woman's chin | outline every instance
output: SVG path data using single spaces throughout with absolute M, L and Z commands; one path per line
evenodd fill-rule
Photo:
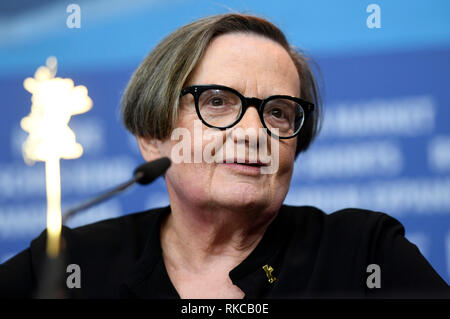
M 222 188 L 219 192 L 216 197 L 213 201 L 220 203 L 221 206 L 233 209 L 238 211 L 245 210 L 249 210 L 257 208 L 263 208 L 270 205 L 271 200 L 269 196 L 263 189 L 259 189 L 251 185 L 246 185 L 246 188 L 239 185 L 235 185 L 234 187 L 228 188 Z

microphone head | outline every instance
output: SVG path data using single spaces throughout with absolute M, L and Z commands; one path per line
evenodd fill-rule
M 135 169 L 134 174 L 135 179 L 136 177 L 136 182 L 142 185 L 147 185 L 160 176 L 165 173 L 166 170 L 170 167 L 171 163 L 170 158 L 164 157 L 159 159 L 149 162 L 142 164 Z

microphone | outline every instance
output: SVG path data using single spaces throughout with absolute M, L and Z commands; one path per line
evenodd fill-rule
M 150 183 L 160 176 L 164 174 L 171 164 L 170 158 L 165 157 L 149 162 L 143 163 L 134 170 L 133 177 L 129 180 L 98 196 L 80 205 L 70 209 L 63 213 L 62 219 L 62 223 L 65 224 L 69 218 L 73 217 L 77 213 L 81 211 L 91 207 L 113 196 L 118 193 L 123 191 L 132 185 L 136 183 L 143 185 L 146 185 Z
M 142 185 L 146 185 L 150 183 L 161 175 L 165 173 L 166 170 L 170 167 L 171 163 L 170 158 L 164 157 L 159 159 L 149 162 L 142 164 L 136 168 L 133 174 L 134 178 L 136 178 L 136 182 Z

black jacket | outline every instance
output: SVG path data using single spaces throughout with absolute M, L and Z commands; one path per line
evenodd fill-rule
M 444 298 L 450 298 L 448 285 L 434 270 L 417 248 L 404 237 L 404 229 L 397 220 L 382 213 L 356 209 L 347 209 L 327 215 L 315 207 L 282 206 L 278 214 L 253 252 L 239 265 L 229 273 L 231 279 L 245 294 L 245 298 Z M 82 298 L 180 298 L 171 282 L 164 266 L 159 235 L 161 221 L 170 211 L 170 207 L 166 207 L 128 215 L 103 221 L 73 229 L 62 227 L 66 253 L 62 266 L 63 286 L 66 297 Z M 42 277 L 49 268 L 44 268 L 45 254 L 45 231 L 28 248 L 0 266 L 0 297 L 34 297 L 42 287 Z M 65 280 L 72 272 L 65 273 L 68 264 L 75 264 L 80 267 L 81 288 L 67 288 Z M 273 268 L 271 275 L 262 268 L 266 265 Z M 378 286 L 375 276 L 379 276 Z M 378 266 L 379 272 L 373 271 Z

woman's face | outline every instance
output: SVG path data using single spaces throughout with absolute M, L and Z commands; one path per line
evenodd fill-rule
M 166 181 L 171 202 L 201 208 L 225 208 L 236 210 L 255 208 L 266 210 L 276 210 L 282 203 L 288 190 L 292 174 L 296 147 L 296 138 L 275 140 L 259 129 L 263 127 L 256 108 L 249 107 L 240 122 L 227 131 L 216 131 L 215 139 L 211 139 L 203 134 L 199 133 L 200 126 L 204 134 L 209 129 L 200 122 L 195 110 L 194 98 L 190 93 L 180 99 L 179 119 L 176 127 L 179 132 L 190 132 L 182 137 L 189 140 L 190 163 L 173 163 L 166 174 Z M 257 35 L 238 33 L 233 33 L 217 37 L 212 41 L 201 60 L 194 70 L 185 86 L 217 84 L 233 88 L 245 96 L 263 99 L 273 95 L 286 95 L 298 97 L 300 85 L 297 70 L 290 56 L 282 46 L 271 40 Z M 273 162 L 277 156 L 278 163 L 271 163 L 277 170 L 269 174 L 262 173 L 261 168 L 235 163 L 249 160 L 250 154 L 261 152 L 261 146 L 249 143 L 250 137 L 261 138 L 267 139 L 267 148 Z M 223 159 L 233 163 L 194 163 L 194 153 L 202 154 L 206 147 L 213 148 L 215 154 L 223 153 Z M 158 145 L 161 155 L 173 158 L 174 147 L 178 144 L 177 153 L 182 139 L 170 138 Z M 239 130 L 247 135 L 247 140 L 237 138 L 234 133 Z M 233 153 L 225 149 L 231 145 L 234 149 Z M 242 145 L 239 152 L 237 145 Z

